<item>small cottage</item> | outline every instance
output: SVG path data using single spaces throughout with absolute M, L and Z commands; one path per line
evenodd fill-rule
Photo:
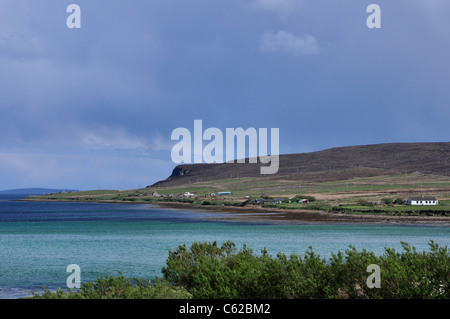
M 187 197 L 193 197 L 196 195 L 194 194 L 189 192 L 185 192 L 182 196 Z
M 410 197 L 407 202 L 407 205 L 438 205 L 439 203 L 439 201 L 434 197 L 426 197 L 422 196 L 420 197 Z

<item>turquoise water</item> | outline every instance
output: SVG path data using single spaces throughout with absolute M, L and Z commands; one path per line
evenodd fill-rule
M 428 250 L 428 243 L 431 239 L 442 245 L 450 245 L 450 227 L 421 226 L 343 225 L 280 225 L 213 222 L 204 220 L 211 213 L 203 212 L 193 212 L 137 205 L 79 203 L 42 203 L 10 201 L 11 197 L 0 197 L 0 298 L 19 298 L 42 286 L 49 289 L 66 288 L 66 280 L 69 275 L 65 270 L 70 263 L 80 265 L 82 282 L 94 280 L 105 274 L 117 275 L 120 270 L 127 277 L 139 277 L 149 279 L 160 276 L 170 249 L 184 243 L 188 245 L 195 241 L 216 241 L 220 243 L 232 239 L 240 249 L 244 243 L 258 253 L 264 247 L 273 255 L 279 252 L 303 254 L 310 246 L 323 257 L 329 257 L 331 252 L 342 251 L 353 245 L 359 249 L 366 249 L 381 254 L 386 246 L 401 250 L 401 241 L 406 241 L 421 250 Z

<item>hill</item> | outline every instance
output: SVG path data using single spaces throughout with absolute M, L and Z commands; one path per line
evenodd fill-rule
M 272 179 L 297 180 L 316 182 L 343 180 L 359 177 L 368 177 L 386 175 L 405 174 L 414 172 L 437 175 L 450 176 L 450 142 L 441 142 L 437 143 L 397 143 L 342 147 L 328 149 L 316 152 L 280 155 L 279 171 L 272 175 L 260 175 L 261 163 L 232 163 L 210 164 L 185 164 L 176 166 L 170 176 L 165 180 L 158 182 L 148 187 L 165 187 L 218 180 L 248 177 L 259 177 L 269 181 Z

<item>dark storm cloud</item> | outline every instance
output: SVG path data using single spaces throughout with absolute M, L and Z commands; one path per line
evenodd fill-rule
M 366 26 L 366 3 L 362 1 L 253 0 L 243 1 L 112 1 L 0 0 L 0 153 L 3 188 L 18 184 L 25 185 L 32 175 L 35 182 L 46 181 L 56 187 L 88 188 L 103 185 L 110 188 L 126 188 L 146 180 L 150 183 L 171 173 L 170 132 L 180 126 L 192 129 L 194 119 L 202 119 L 205 127 L 280 127 L 280 151 L 286 153 L 319 150 L 327 147 L 386 142 L 445 141 L 450 133 L 447 123 L 450 116 L 448 105 L 450 77 L 448 58 L 450 51 L 448 12 L 450 7 L 445 1 L 377 1 L 382 9 L 382 29 L 370 31 Z M 81 6 L 83 28 L 76 30 L 66 28 L 66 7 L 73 2 Z M 59 181 L 63 184 L 67 180 L 74 181 L 72 185 L 53 185 Z M 48 168 L 39 174 L 39 166 Z

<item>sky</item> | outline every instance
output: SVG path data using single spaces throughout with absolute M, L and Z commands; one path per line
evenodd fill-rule
M 80 189 L 133 189 L 146 186 L 168 177 L 176 164 L 172 161 L 171 150 L 176 142 L 171 140 L 173 129 L 183 127 L 193 131 L 194 120 L 202 120 L 204 129 L 214 126 L 225 132 L 226 128 L 279 128 L 280 154 L 309 152 L 343 146 L 401 142 L 447 142 L 450 135 L 450 1 L 444 0 L 230 0 L 224 1 L 202 0 L 0 0 L 0 189 L 39 187 Z M 381 10 L 381 28 L 367 28 L 367 5 L 378 4 Z M 81 7 L 81 28 L 67 28 L 68 6 L 73 3 Z

